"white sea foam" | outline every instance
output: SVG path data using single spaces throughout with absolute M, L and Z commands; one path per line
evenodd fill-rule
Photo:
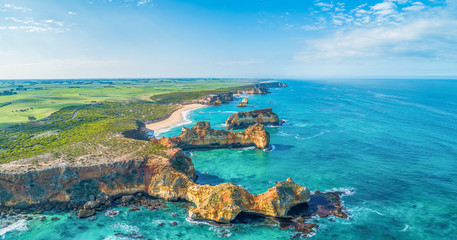
M 342 192 L 343 194 L 342 193 L 341 197 L 353 195 L 356 193 L 356 189 L 354 188 L 333 188 L 329 190 L 324 191 L 327 192 Z
M 299 133 L 298 135 L 297 133 L 295 137 L 297 139 L 306 140 L 318 137 L 325 134 L 325 133 L 332 132 L 329 130 L 324 130 L 319 133 L 308 137 L 300 137 Z
M 29 230 L 26 223 L 26 220 L 22 219 L 6 227 L 0 229 L 0 235 L 4 240 L 6 237 L 6 233 L 14 231 L 25 231 Z
M 119 229 L 129 233 L 132 232 L 139 232 L 139 228 L 135 226 L 129 225 L 125 223 L 119 223 L 112 225 L 112 228 L 115 229 Z
M 407 230 L 409 227 L 408 223 L 407 225 L 406 223 L 404 229 L 401 230 L 402 232 L 407 231 Z

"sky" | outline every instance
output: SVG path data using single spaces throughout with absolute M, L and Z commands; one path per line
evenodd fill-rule
M 457 0 L 373 0 L 369 1 L 349 0 L 342 1 L 315 0 L 90 0 L 0 0 L 0 79 L 99 78 L 223 77 L 234 78 L 356 78 L 453 78 L 457 76 Z

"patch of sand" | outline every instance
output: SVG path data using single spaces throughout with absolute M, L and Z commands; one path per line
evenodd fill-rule
M 181 123 L 185 120 L 184 118 L 184 114 L 189 111 L 192 110 L 204 107 L 206 107 L 206 105 L 198 104 L 187 104 L 189 105 L 184 105 L 179 109 L 175 111 L 167 118 L 161 121 L 149 124 L 146 125 L 146 128 L 155 132 L 159 132 L 159 130 L 161 130 L 171 128 Z

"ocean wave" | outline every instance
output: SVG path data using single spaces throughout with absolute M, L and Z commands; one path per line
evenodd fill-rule
M 26 231 L 30 229 L 27 226 L 26 220 L 24 219 L 22 219 L 6 227 L 0 229 L 0 237 L 1 235 L 2 239 L 6 239 L 5 238 L 6 233 L 14 231 Z
M 236 111 L 223 111 L 220 113 L 229 113 L 234 114 L 239 112 Z M 220 111 L 219 110 L 219 112 L 220 112 Z
M 409 227 L 408 223 L 407 225 L 406 223 L 404 229 L 400 230 L 403 232 L 407 231 L 407 230 Z
M 306 140 L 321 136 L 322 135 L 326 133 L 331 132 L 330 130 L 324 130 L 319 133 L 308 137 L 300 137 L 300 135 L 298 134 L 296 134 L 295 138 L 303 140 Z
M 329 190 L 324 191 L 327 192 L 342 192 L 343 194 L 342 193 L 341 197 L 354 195 L 356 193 L 356 189 L 354 188 L 333 188 Z
M 372 92 L 373 91 L 369 91 L 367 92 L 374 95 L 374 97 L 379 98 L 405 98 L 403 97 L 393 95 L 389 95 L 380 93 Z

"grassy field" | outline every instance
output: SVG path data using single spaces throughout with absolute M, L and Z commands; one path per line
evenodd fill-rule
M 155 119 L 163 117 L 175 110 L 182 101 L 189 100 L 211 93 L 231 90 L 248 86 L 249 81 L 245 80 L 161 80 L 141 80 L 95 81 L 89 82 L 79 81 L 57 81 L 33 83 L 21 82 L 3 82 L 4 90 L 0 92 L 13 95 L 0 96 L 0 114 L 4 114 L 1 118 L 5 127 L 0 130 L 0 164 L 22 159 L 27 159 L 35 164 L 27 170 L 34 170 L 42 165 L 39 159 L 54 160 L 60 159 L 71 164 L 84 164 L 90 162 L 99 162 L 105 159 L 114 159 L 120 156 L 138 157 L 163 154 L 163 146 L 135 138 L 130 135 L 139 133 L 138 129 L 144 126 L 143 121 Z M 156 100 L 153 96 L 159 96 Z
M 42 119 L 59 110 L 67 106 L 82 105 L 105 101 L 148 100 L 154 95 L 177 92 L 222 88 L 238 86 L 247 84 L 253 80 L 226 79 L 147 79 L 129 80 L 121 79 L 119 80 L 28 80 L 4 81 L 0 80 L 0 92 L 12 90 L 18 94 L 4 96 L 0 96 L 0 129 L 19 123 L 26 122 L 31 118 Z

